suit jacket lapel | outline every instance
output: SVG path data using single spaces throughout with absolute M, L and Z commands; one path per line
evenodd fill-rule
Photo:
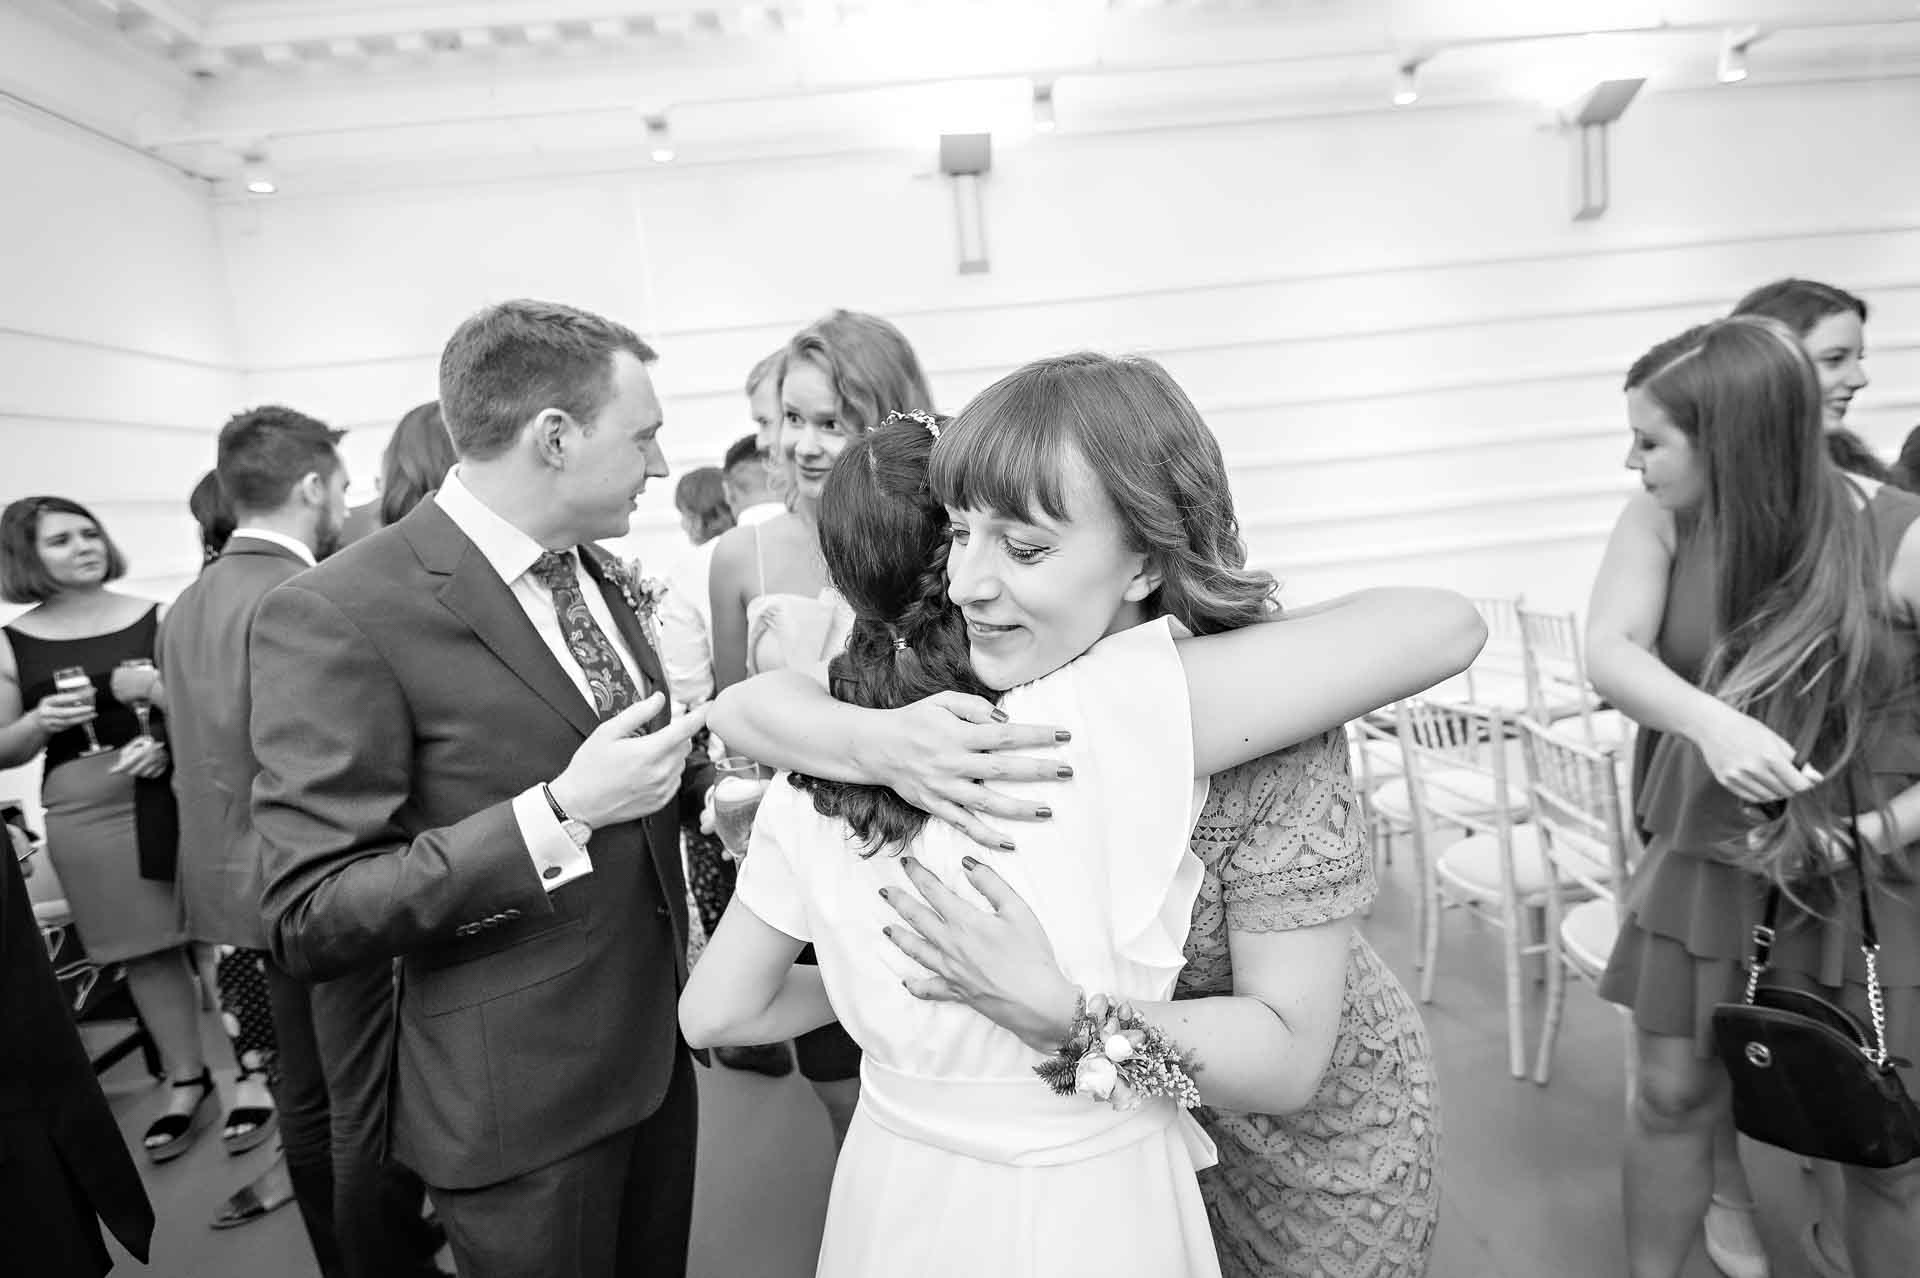
M 599 587 L 613 619 L 651 690 L 660 692 L 664 699 L 662 710 L 648 722 L 646 731 L 655 732 L 667 726 L 672 719 L 671 693 L 644 625 L 613 576 L 617 570 L 597 548 L 582 545 L 579 550 L 588 571 Z M 649 852 L 653 861 L 662 902 L 667 905 L 675 940 L 676 963 L 680 981 L 685 979 L 683 960 L 687 945 L 686 890 L 680 855 L 678 797 L 640 823 L 646 832 Z
M 484 645 L 523 683 L 585 736 L 598 725 L 597 716 L 533 627 L 521 605 L 482 554 L 429 497 L 398 525 L 406 532 L 429 571 L 447 578 L 437 591 L 440 602 L 467 623 Z

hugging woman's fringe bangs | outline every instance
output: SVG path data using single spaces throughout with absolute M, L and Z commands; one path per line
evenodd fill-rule
M 1195 407 L 1161 366 L 1151 360 L 1080 353 L 1036 361 L 1007 376 L 976 397 L 958 414 L 933 457 L 933 489 L 945 506 L 993 510 L 1027 521 L 1038 511 L 1058 520 L 1066 514 L 1065 491 L 1076 454 L 1110 496 L 1135 550 L 1147 554 L 1164 579 L 1147 604 L 1199 635 L 1229 630 L 1263 619 L 1274 610 L 1277 585 L 1271 574 L 1248 568 L 1223 456 Z
M 1784 815 L 1759 827 L 1741 858 L 1747 867 L 1783 884 L 1825 872 L 1824 836 L 1845 821 L 1852 793 L 1866 810 L 1876 802 L 1865 754 L 1871 713 L 1905 691 L 1910 675 L 1899 668 L 1890 636 L 1891 606 L 1885 576 L 1887 556 L 1858 510 L 1859 490 L 1829 463 L 1823 441 L 1820 393 L 1814 367 L 1794 336 L 1774 320 L 1740 316 L 1693 329 L 1650 351 L 1628 376 L 1628 389 L 1642 388 L 1693 443 L 1707 474 L 1704 533 L 1712 539 L 1717 636 L 1702 684 L 1708 692 L 1773 729 L 1828 780 L 1785 804 Z

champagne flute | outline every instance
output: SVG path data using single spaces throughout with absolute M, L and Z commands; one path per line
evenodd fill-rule
M 109 685 L 116 698 L 133 709 L 138 721 L 141 737 L 151 740 L 151 717 L 152 695 L 159 676 L 154 662 L 148 658 L 131 658 L 119 662 Z
M 96 699 L 96 690 L 93 681 L 84 668 L 75 666 L 55 670 L 53 678 L 56 691 L 65 695 L 85 697 L 90 705 Z M 82 724 L 88 743 L 88 748 L 82 752 L 81 757 L 90 757 L 110 752 L 100 743 L 91 720 Z
M 737 861 L 746 855 L 755 815 L 770 782 L 770 774 L 764 766 L 745 756 L 729 755 L 715 763 L 716 780 L 713 790 L 715 828 L 729 856 Z

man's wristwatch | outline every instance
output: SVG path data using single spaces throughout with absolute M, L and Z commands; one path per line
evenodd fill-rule
M 541 783 L 540 790 L 562 830 L 578 848 L 583 849 L 587 847 L 594 829 L 583 821 L 570 817 L 555 798 L 548 783 Z

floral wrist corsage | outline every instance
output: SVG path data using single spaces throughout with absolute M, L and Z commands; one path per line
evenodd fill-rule
M 1116 1004 L 1103 994 L 1088 996 L 1080 991 L 1070 1029 L 1063 1046 L 1033 1071 L 1059 1096 L 1083 1095 L 1123 1110 L 1135 1108 L 1144 1099 L 1165 1096 L 1183 1108 L 1193 1108 L 1202 1103 L 1192 1076 L 1200 1067 L 1190 1052 L 1182 1052 L 1162 1031 L 1143 1020 L 1126 1001 Z

